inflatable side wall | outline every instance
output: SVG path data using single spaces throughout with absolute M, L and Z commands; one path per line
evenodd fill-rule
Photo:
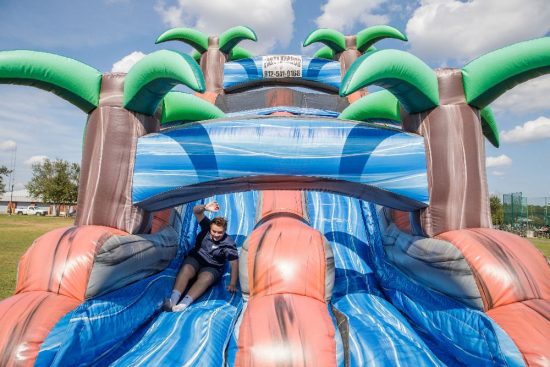
M 248 282 L 242 288 L 250 290 L 250 297 L 240 327 L 235 366 L 277 366 L 282 364 L 297 366 L 336 366 L 335 332 L 333 323 L 326 304 L 330 299 L 334 282 L 334 262 L 332 253 L 321 233 L 308 226 L 303 203 L 303 194 L 298 191 L 271 191 L 263 193 L 259 212 L 260 220 L 247 240 L 247 255 L 241 258 L 241 283 Z
M 14 296 L 0 302 L 0 356 L 1 366 L 33 366 L 41 345 L 50 331 L 60 318 L 83 302 L 85 298 L 86 289 L 96 253 L 108 239 L 115 235 L 125 235 L 122 231 L 106 227 L 92 226 L 59 228 L 38 238 L 25 253 L 19 262 L 16 291 Z
M 491 229 L 480 228 L 446 232 L 437 237 L 449 241 L 461 251 L 465 259 L 470 265 L 476 280 L 483 303 L 484 311 L 509 334 L 518 347 L 528 365 L 541 366 L 550 364 L 550 359 L 547 353 L 550 348 L 550 310 L 548 306 L 550 301 L 550 269 L 547 259 L 528 241 L 514 234 Z
M 98 226 L 75 226 L 51 231 L 37 239 L 25 253 L 19 262 L 17 284 L 14 296 L 0 302 L 0 341 L 2 366 L 33 366 L 42 344 L 54 326 L 63 316 L 76 309 L 89 299 L 118 290 L 165 269 L 176 255 L 178 236 L 172 227 L 168 227 L 155 234 L 145 235 L 129 235 L 125 232 L 113 228 Z
M 548 363 L 548 358 L 543 351 L 549 346 L 546 336 L 550 330 L 548 303 L 550 284 L 550 270 L 546 259 L 530 242 L 513 234 L 487 228 L 457 230 L 443 233 L 434 238 L 426 238 L 412 234 L 409 216 L 387 208 L 378 210 L 378 218 L 381 229 L 381 238 L 387 262 L 394 266 L 414 281 L 430 289 L 441 293 L 473 309 L 477 309 L 489 317 L 494 325 L 482 332 L 493 329 L 502 336 L 504 332 L 512 339 L 528 365 L 541 366 Z M 400 300 L 402 310 L 420 325 L 424 323 L 425 315 L 421 316 Z M 404 282 L 395 288 L 411 297 L 412 289 L 407 289 Z M 426 302 L 418 298 L 416 308 Z M 513 350 L 507 350 L 507 356 L 514 355 Z

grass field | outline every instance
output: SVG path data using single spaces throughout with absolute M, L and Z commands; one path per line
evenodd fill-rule
M 550 239 L 542 239 L 537 238 L 533 239 L 529 239 L 538 249 L 542 251 L 544 255 L 548 258 L 550 258 Z
M 0 300 L 12 295 L 15 290 L 17 266 L 20 257 L 36 238 L 45 233 L 53 229 L 73 225 L 74 218 L 49 217 L 15 216 L 0 215 Z M 536 246 L 544 253 L 546 257 L 550 258 L 550 239 L 531 239 L 531 242 Z
M 14 291 L 16 282 L 17 265 L 20 257 L 36 238 L 45 233 L 53 229 L 72 225 L 75 218 L 49 217 L 21 216 L 16 216 L 0 215 L 0 300 L 12 295 Z

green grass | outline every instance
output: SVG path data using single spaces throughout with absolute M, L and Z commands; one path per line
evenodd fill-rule
M 548 258 L 550 258 L 550 239 L 534 238 L 530 239 L 529 240 L 540 250 L 541 250 L 544 255 Z
M 74 218 L 53 217 L 17 216 L 0 215 L 0 300 L 13 295 L 16 283 L 17 267 L 20 258 L 33 241 L 41 235 L 53 229 L 73 225 Z

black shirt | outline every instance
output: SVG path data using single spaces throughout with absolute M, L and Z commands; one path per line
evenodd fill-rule
M 200 256 L 208 263 L 215 267 L 223 267 L 226 261 L 230 261 L 238 259 L 238 253 L 235 242 L 225 233 L 223 237 L 218 241 L 212 240 L 210 232 L 210 219 L 205 216 L 204 218 L 199 224 L 201 228 L 201 232 L 198 234 L 193 252 Z

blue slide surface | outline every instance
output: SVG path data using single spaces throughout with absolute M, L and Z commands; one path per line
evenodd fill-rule
M 161 312 L 161 301 L 170 293 L 184 254 L 193 246 L 198 226 L 192 212 L 195 202 L 182 206 L 177 212 L 175 226 L 181 237 L 179 255 L 165 271 L 113 292 L 87 301 L 64 317 L 54 328 L 42 346 L 36 366 L 82 366 L 86 365 L 115 366 L 161 366 L 165 365 L 214 366 L 234 365 L 237 346 L 234 328 L 243 307 L 243 301 L 239 292 L 233 295 L 224 288 L 229 282 L 229 267 L 221 280 L 183 312 L 175 313 Z M 307 192 L 307 204 L 311 226 L 324 234 L 333 249 L 335 261 L 335 285 L 329 310 L 336 324 L 337 366 L 410 366 L 467 365 L 469 361 L 481 361 L 475 355 L 459 356 L 446 355 L 448 345 L 455 345 L 455 349 L 461 350 L 458 340 L 465 336 L 470 337 L 476 333 L 470 330 L 456 336 L 457 340 L 447 340 L 439 344 L 432 336 L 430 313 L 420 306 L 416 311 L 427 315 L 427 321 L 420 327 L 411 323 L 407 308 L 402 305 L 406 289 L 411 287 L 396 270 L 380 264 L 382 248 L 376 248 L 376 213 L 373 206 L 361 200 L 329 193 Z M 229 221 L 228 233 L 235 239 L 239 247 L 254 228 L 258 193 L 253 191 L 215 196 L 221 207 L 220 215 L 227 217 Z M 455 305 L 448 298 L 450 321 L 460 317 L 486 324 L 486 330 L 490 330 L 490 323 L 485 315 Z M 495 332 L 484 335 L 485 344 L 476 347 L 479 354 L 487 354 L 487 348 L 500 349 L 498 338 L 507 339 Z M 345 318 L 343 325 L 336 321 L 337 316 Z M 396 279 L 391 280 L 387 272 L 396 273 Z M 427 303 L 439 295 L 426 296 Z M 449 328 L 455 334 L 461 327 Z M 502 358 L 503 363 L 517 365 Z

